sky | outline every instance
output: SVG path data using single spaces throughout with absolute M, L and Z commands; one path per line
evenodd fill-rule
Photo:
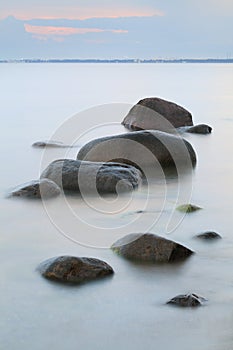
M 213 57 L 220 58 L 233 57 L 233 0 L 178 0 L 174 1 L 168 0 L 55 0 L 8 0 L 0 2 L 0 59 L 31 58 L 145 58 L 204 58 Z

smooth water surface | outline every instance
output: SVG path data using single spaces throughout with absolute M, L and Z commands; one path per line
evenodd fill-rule
M 28 349 L 39 350 L 53 347 L 58 350 L 71 349 L 103 350 L 112 349 L 130 349 L 233 350 L 232 328 L 233 324 L 233 242 L 232 229 L 233 167 L 232 160 L 233 138 L 233 65 L 213 64 L 132 64 L 1 64 L 0 69 L 1 161 L 1 236 L 1 272 L 0 281 L 1 285 L 0 348 L 10 350 Z M 197 152 L 198 164 L 192 175 L 184 175 L 180 182 L 183 192 L 181 198 L 177 192 L 177 180 L 171 178 L 166 185 L 167 197 L 163 182 L 154 181 L 148 195 L 147 188 L 143 187 L 130 196 L 124 196 L 115 203 L 113 198 L 106 198 L 108 213 L 98 211 L 99 198 L 90 199 L 93 209 L 76 196 L 69 196 L 65 202 L 62 197 L 45 203 L 5 198 L 7 191 L 16 185 L 38 178 L 44 164 L 43 150 L 30 147 L 33 142 L 50 138 L 65 121 L 78 113 L 77 136 L 83 130 L 104 121 L 105 126 L 96 127 L 77 142 L 78 148 L 89 138 L 126 131 L 120 124 L 129 105 L 147 96 L 158 96 L 181 104 L 192 112 L 195 123 L 206 123 L 214 127 L 211 135 L 185 135 Z M 151 266 L 131 263 L 120 258 L 104 247 L 109 245 L 120 236 L 133 232 L 144 232 L 148 230 L 181 242 L 197 253 L 184 263 L 176 265 Z M 35 270 L 38 264 L 44 259 L 61 254 L 96 257 L 106 261 L 115 269 L 115 275 L 111 278 L 77 287 L 62 286 L 43 280 Z M 195 292 L 209 299 L 207 306 L 192 310 L 175 308 L 165 304 L 168 299 L 179 293 Z M 179 203 L 186 195 L 191 197 L 191 202 L 202 207 L 201 211 L 186 216 L 176 213 L 176 223 L 171 231 L 167 233 L 167 224 L 178 198 Z M 216 230 L 224 239 L 209 243 L 196 240 L 192 236 L 206 230 Z M 67 150 L 52 149 L 46 152 L 47 161 L 65 157 Z M 115 104 L 102 109 L 107 112 L 103 117 L 98 105 Z M 67 155 L 75 159 L 77 150 L 73 148 Z M 91 120 L 85 117 L 85 110 L 91 108 Z M 146 213 L 135 212 L 147 208 Z

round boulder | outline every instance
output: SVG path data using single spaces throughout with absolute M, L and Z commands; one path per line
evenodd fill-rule
M 192 168 L 196 163 L 196 155 L 194 150 L 190 143 L 185 140 L 181 137 L 159 131 L 139 131 L 96 139 L 89 142 L 81 148 L 76 159 L 90 161 L 102 162 L 118 161 L 122 163 L 138 165 L 137 166 L 142 169 L 146 166 L 152 166 L 159 162 L 162 167 L 177 166 L 188 167 Z
M 55 182 L 59 186 L 65 190 L 86 193 L 109 193 L 126 192 L 136 188 L 141 184 L 142 175 L 140 171 L 134 167 L 129 165 L 116 163 L 85 162 L 85 161 L 66 159 L 62 160 L 57 160 L 51 163 L 41 174 L 41 178 L 47 178 Z
M 29 182 L 17 187 L 11 192 L 10 196 L 17 197 L 23 197 L 32 199 L 34 198 L 41 199 L 39 198 L 47 199 L 55 197 L 59 195 L 60 195 L 61 191 L 58 185 L 54 182 L 48 179 L 39 179 L 41 180 L 37 180 Z
M 59 282 L 64 283 L 68 283 L 79 284 L 84 282 L 101 278 L 105 277 L 114 273 L 112 267 L 105 262 L 94 258 L 66 256 L 57 257 L 51 258 L 41 263 L 37 268 L 41 275 L 46 278 L 50 280 Z
M 150 129 L 170 132 L 174 128 L 178 128 L 184 126 L 192 126 L 193 124 L 192 117 L 191 113 L 184 108 L 172 102 L 161 99 L 161 98 L 152 97 L 140 100 L 137 104 L 133 106 L 127 115 L 122 122 L 123 125 L 130 130 L 134 131 L 144 129 L 142 130 Z
M 130 234 L 124 237 L 113 244 L 111 248 L 114 252 L 122 256 L 127 259 L 132 260 L 149 262 L 158 263 L 166 263 L 170 262 L 181 261 L 190 256 L 193 252 L 188 248 L 180 244 L 175 242 L 151 233 L 144 234 Z

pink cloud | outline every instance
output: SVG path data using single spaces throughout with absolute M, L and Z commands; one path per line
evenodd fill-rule
M 125 18 L 130 17 L 144 17 L 163 16 L 164 14 L 162 11 L 153 9 L 126 9 L 122 9 L 118 7 L 114 9 L 107 9 L 100 7 L 91 9 L 89 8 L 77 8 L 79 7 L 73 8 L 68 7 L 57 10 L 57 14 L 54 13 L 54 8 L 52 9 L 46 8 L 46 15 L 44 10 L 40 10 L 35 12 L 30 12 L 19 10 L 13 13 L 17 18 L 22 20 L 39 19 L 58 19 L 62 18 L 75 20 L 76 19 L 83 20 L 93 18 L 117 18 L 121 17 Z M 7 14 L 3 16 L 4 18 Z
M 65 27 L 43 26 L 35 26 L 27 24 L 24 24 L 25 31 L 32 34 L 37 38 L 41 40 L 45 39 L 49 37 L 55 37 L 58 42 L 58 37 L 63 37 L 71 35 L 81 35 L 89 33 L 95 33 L 110 32 L 116 34 L 125 34 L 129 32 L 126 30 L 105 30 L 98 28 L 83 28 Z

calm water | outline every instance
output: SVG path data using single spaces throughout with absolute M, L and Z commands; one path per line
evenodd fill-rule
M 233 242 L 232 229 L 233 167 L 231 155 L 233 146 L 233 65 L 158 65 L 105 65 L 1 64 L 0 68 L 1 156 L 1 236 L 1 297 L 0 340 L 2 349 L 13 350 L 26 349 L 41 350 L 52 346 L 58 350 L 83 348 L 88 349 L 172 349 L 233 350 L 232 328 L 233 324 Z M 213 127 L 213 135 L 186 135 L 198 154 L 198 164 L 193 174 L 184 174 L 180 182 L 181 188 L 179 193 L 176 179 L 169 179 L 166 190 L 162 181 L 154 181 L 149 192 L 143 187 L 131 196 L 124 196 L 117 201 L 113 198 L 106 198 L 103 207 L 98 199 L 88 199 L 89 204 L 76 197 L 69 197 L 66 202 L 62 197 L 45 204 L 5 198 L 6 191 L 15 185 L 38 178 L 40 171 L 49 161 L 66 156 L 74 159 L 78 150 L 49 150 L 44 156 L 42 150 L 30 147 L 33 142 L 48 139 L 53 135 L 65 142 L 75 141 L 79 147 L 90 138 L 125 131 L 119 124 L 130 105 L 147 96 L 157 96 L 174 101 L 191 110 L 195 123 L 205 122 Z M 197 253 L 184 264 L 173 266 L 147 266 L 130 263 L 113 254 L 107 247 L 117 238 L 130 232 L 144 232 L 148 229 L 178 241 L 193 249 Z M 115 270 L 115 277 L 79 287 L 60 286 L 42 279 L 34 269 L 44 259 L 61 254 L 96 257 L 107 261 Z M 194 310 L 178 309 L 164 305 L 168 299 L 178 294 L 192 292 L 205 296 L 209 301 L 207 306 Z M 191 196 L 191 202 L 205 209 L 183 218 L 181 214 L 173 215 L 169 232 L 167 226 L 176 202 L 180 203 Z M 206 230 L 214 230 L 220 233 L 224 239 L 210 244 L 193 239 L 193 235 Z M 145 214 L 135 214 L 135 210 L 147 209 Z

